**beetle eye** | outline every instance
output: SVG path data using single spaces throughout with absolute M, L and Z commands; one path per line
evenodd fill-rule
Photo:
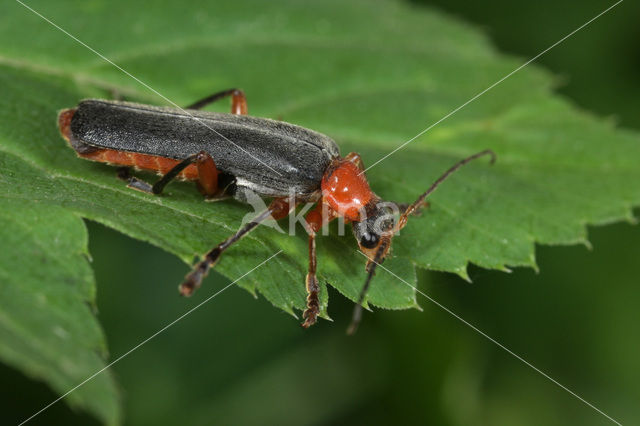
M 377 244 L 379 240 L 379 236 L 378 235 L 373 233 L 365 232 L 361 237 L 360 241 L 360 245 L 364 247 L 369 249 L 374 248 Z

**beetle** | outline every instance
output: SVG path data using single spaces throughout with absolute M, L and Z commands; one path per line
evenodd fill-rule
M 383 262 L 390 250 L 392 237 L 405 226 L 410 215 L 418 213 L 436 187 L 461 166 L 479 157 L 489 155 L 493 164 L 496 155 L 490 150 L 484 150 L 461 160 L 451 167 L 411 204 L 384 203 L 369 187 L 361 157 L 355 152 L 342 157 L 336 143 L 329 136 L 285 122 L 249 116 L 245 93 L 238 89 L 229 89 L 208 96 L 184 108 L 159 107 L 121 101 L 94 99 L 83 100 L 74 108 L 62 110 L 58 116 L 58 126 L 63 137 L 81 158 L 120 166 L 118 175 L 131 188 L 151 194 L 161 194 L 165 186 L 175 178 L 195 181 L 200 192 L 209 200 L 230 197 L 247 203 L 247 191 L 272 200 L 266 209 L 228 238 L 206 253 L 185 278 L 179 288 L 182 295 L 189 296 L 200 286 L 203 279 L 218 261 L 222 253 L 269 217 L 277 220 L 287 216 L 300 203 L 317 203 L 305 216 L 309 255 L 308 272 L 305 279 L 307 297 L 302 326 L 306 328 L 314 324 L 319 313 L 319 287 L 316 275 L 316 233 L 328 222 L 339 217 L 350 223 L 360 250 L 367 256 L 366 279 L 354 310 L 349 332 L 355 332 L 361 317 L 361 307 L 377 265 Z M 206 105 L 226 97 L 231 97 L 231 114 L 201 111 Z M 132 175 L 130 167 L 157 172 L 163 176 L 152 185 Z M 396 207 L 399 214 L 394 215 L 391 207 Z

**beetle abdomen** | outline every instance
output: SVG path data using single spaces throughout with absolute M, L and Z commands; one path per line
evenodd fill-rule
M 86 154 L 78 154 L 83 158 L 91 160 L 115 165 L 126 166 L 132 166 L 141 170 L 154 171 L 162 175 L 166 174 L 170 170 L 181 161 L 159 156 L 120 151 L 108 149 L 100 149 Z M 177 177 L 188 180 L 198 180 L 198 172 L 195 165 L 191 164 L 184 169 Z
M 190 110 L 186 112 L 179 109 L 158 107 L 124 102 L 97 100 L 84 100 L 78 106 L 70 122 L 70 135 L 77 145 L 163 157 L 177 161 L 203 150 L 211 155 L 220 171 L 235 176 L 239 186 L 251 189 L 259 195 L 274 196 L 289 195 L 290 190 L 303 197 L 319 190 L 321 178 L 332 159 L 339 156 L 339 150 L 334 141 L 322 134 L 292 124 L 261 118 Z

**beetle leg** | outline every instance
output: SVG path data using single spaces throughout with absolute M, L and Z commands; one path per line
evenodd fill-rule
M 308 295 L 307 298 L 307 305 L 303 315 L 304 322 L 302 324 L 303 327 L 307 328 L 314 324 L 320 311 L 319 304 L 319 284 L 316 274 L 317 266 L 315 237 L 317 232 L 327 223 L 337 217 L 336 213 L 326 205 L 319 201 L 314 208 L 309 212 L 305 218 L 307 225 L 305 228 L 309 236 L 309 260 L 308 273 L 305 279 L 305 283 Z
M 226 97 L 231 96 L 232 100 L 231 113 L 239 115 L 247 115 L 248 109 L 246 97 L 243 91 L 239 89 L 233 88 L 227 90 L 221 91 L 208 96 L 184 108 L 187 109 L 200 109 L 216 101 Z
M 164 187 L 179 175 L 185 168 L 194 163 L 206 162 L 206 157 L 211 157 L 206 152 L 200 151 L 199 153 L 191 155 L 183 160 L 172 168 L 165 174 L 155 183 L 153 185 L 152 190 L 153 194 L 159 195 L 163 191 Z M 217 181 L 216 184 L 217 187 Z
M 202 194 L 208 197 L 213 197 L 218 191 L 218 175 L 219 173 L 212 157 L 206 151 L 201 151 L 196 157 L 196 164 L 198 172 L 198 187 Z
M 127 186 L 130 188 L 151 194 L 157 195 L 161 193 L 165 186 L 179 174 L 184 169 L 191 164 L 197 161 L 196 158 L 201 153 L 190 156 L 176 165 L 160 178 L 156 183 L 152 185 L 145 181 L 131 175 L 130 169 L 127 167 L 120 168 L 118 172 L 118 177 L 123 180 L 127 181 Z
M 113 88 L 109 90 L 111 94 L 111 99 L 118 101 L 126 101 L 126 99 L 124 95 L 121 91 L 116 88 Z
M 127 187 L 144 192 L 151 194 L 153 194 L 152 185 L 147 182 L 136 177 L 132 175 L 129 167 L 118 167 L 117 177 L 127 182 Z
M 198 188 L 205 196 L 212 197 L 218 192 L 218 171 L 212 158 L 205 150 L 190 156 L 183 160 L 172 168 L 165 174 L 153 185 L 132 175 L 128 167 L 123 167 L 118 170 L 118 177 L 128 182 L 128 187 L 148 193 L 156 195 L 162 193 L 164 187 L 179 175 L 185 168 L 194 163 L 196 164 L 198 172 Z
M 345 158 L 343 159 L 354 163 L 360 170 L 364 170 L 364 166 L 363 161 L 361 157 L 358 153 L 352 152 L 343 157 Z
M 316 255 L 315 232 L 309 234 L 309 262 L 308 273 L 305 279 L 305 283 L 307 294 L 306 308 L 303 314 L 304 321 L 302 325 L 305 329 L 316 323 L 319 312 L 319 285 L 316 274 L 316 270 L 317 264 Z
M 196 264 L 179 287 L 180 293 L 184 296 L 191 296 L 195 290 L 200 287 L 202 281 L 209 271 L 217 262 L 223 252 L 255 228 L 262 222 L 272 216 L 276 220 L 286 216 L 296 206 L 290 204 L 287 198 L 273 199 L 268 208 L 239 230 L 233 235 L 216 246 L 205 255 L 203 260 Z
M 242 90 L 235 90 L 232 95 L 232 102 L 231 113 L 238 115 L 248 115 L 248 106 L 245 94 Z

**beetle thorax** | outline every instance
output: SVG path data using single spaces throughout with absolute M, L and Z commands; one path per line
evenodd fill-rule
M 353 221 L 358 221 L 361 209 L 367 205 L 375 196 L 371 190 L 364 174 L 353 162 L 345 160 L 338 160 L 327 169 L 322 181 L 321 187 L 324 201 L 341 216 Z

